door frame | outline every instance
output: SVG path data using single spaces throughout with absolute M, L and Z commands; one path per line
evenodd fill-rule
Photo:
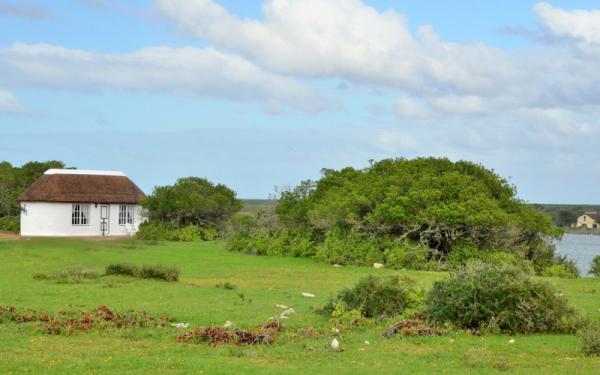
M 110 205 L 105 204 L 101 204 L 100 207 L 100 232 L 102 236 L 105 236 L 110 235 Z M 105 209 L 105 216 L 103 212 Z

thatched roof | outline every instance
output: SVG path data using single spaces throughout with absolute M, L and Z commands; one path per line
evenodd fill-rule
M 18 202 L 56 202 L 79 203 L 112 203 L 137 204 L 146 195 L 126 176 L 120 172 L 87 171 L 69 170 L 49 170 L 39 178 L 23 193 L 18 198 Z

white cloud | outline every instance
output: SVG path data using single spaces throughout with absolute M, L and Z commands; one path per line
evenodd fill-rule
M 8 87 L 25 87 L 70 90 L 97 90 L 108 89 L 168 92 L 177 95 L 208 97 L 218 97 L 246 101 L 270 101 L 306 111 L 315 111 L 326 109 L 328 105 L 314 90 L 291 79 L 265 71 L 240 57 L 225 53 L 214 49 L 154 47 L 146 48 L 129 53 L 113 54 L 106 54 L 74 49 L 67 49 L 59 46 L 44 44 L 15 44 L 7 48 L 0 48 L 0 85 Z
M 179 28 L 219 48 L 238 53 L 268 70 L 296 77 L 333 79 L 341 78 L 350 83 L 398 89 L 407 94 L 398 99 L 394 110 L 402 117 L 420 117 L 427 108 L 420 108 L 417 103 L 427 103 L 431 112 L 440 114 L 469 115 L 489 114 L 508 109 L 531 108 L 560 108 L 566 106 L 600 105 L 600 58 L 583 58 L 572 51 L 548 46 L 533 53 L 509 53 L 482 43 L 452 43 L 443 41 L 431 26 L 421 26 L 414 36 L 404 16 L 392 10 L 380 12 L 358 0 L 264 0 L 262 19 L 242 19 L 212 0 L 155 0 L 156 6 L 161 13 L 178 24 Z M 577 11 L 569 13 L 542 3 L 535 7 L 545 27 L 558 33 L 569 31 L 590 41 L 596 40 L 596 16 L 599 11 Z
M 23 105 L 19 101 L 13 94 L 5 90 L 0 89 L 0 113 L 5 112 L 22 112 L 24 109 Z
M 577 10 L 569 11 L 554 7 L 550 4 L 543 2 L 535 5 L 534 10 L 539 17 L 542 25 L 546 31 L 552 36 L 560 38 L 570 38 L 590 44 L 600 44 L 600 9 L 588 10 Z
M 382 130 L 377 132 L 371 142 L 376 149 L 389 154 L 401 155 L 414 152 L 418 146 L 418 142 L 410 135 L 408 131 L 388 130 Z
M 466 94 L 496 91 L 499 78 L 508 78 L 519 73 L 510 66 L 501 50 L 481 44 L 469 44 L 463 45 L 441 42 L 431 27 L 422 27 L 416 39 L 409 30 L 406 18 L 392 10 L 380 12 L 358 0 L 266 0 L 263 6 L 264 20 L 242 19 L 230 13 L 216 2 L 209 0 L 155 0 L 157 7 L 166 16 L 176 21 L 181 29 L 213 44 L 218 47 L 237 51 L 258 64 L 272 70 L 289 74 L 313 77 L 342 77 L 351 81 L 391 87 L 400 87 L 419 94 L 448 91 Z
M 433 108 L 445 112 L 459 114 L 482 114 L 489 113 L 490 108 L 490 104 L 480 97 L 476 96 L 445 96 L 443 97 L 433 98 L 429 100 L 429 105 Z
M 408 96 L 402 96 L 396 101 L 395 112 L 399 117 L 418 118 L 427 116 L 427 109 L 413 99 Z

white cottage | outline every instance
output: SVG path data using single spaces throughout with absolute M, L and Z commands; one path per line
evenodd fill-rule
M 17 198 L 21 205 L 21 236 L 126 236 L 136 232 L 143 217 L 139 202 L 146 196 L 123 172 L 56 169 L 50 169 Z

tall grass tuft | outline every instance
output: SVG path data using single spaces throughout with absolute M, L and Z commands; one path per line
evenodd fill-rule
M 105 273 L 108 275 L 121 275 L 147 279 L 157 279 L 172 282 L 178 281 L 180 272 L 177 268 L 158 265 L 151 266 L 145 265 L 141 267 L 125 263 L 114 263 L 107 266 Z

